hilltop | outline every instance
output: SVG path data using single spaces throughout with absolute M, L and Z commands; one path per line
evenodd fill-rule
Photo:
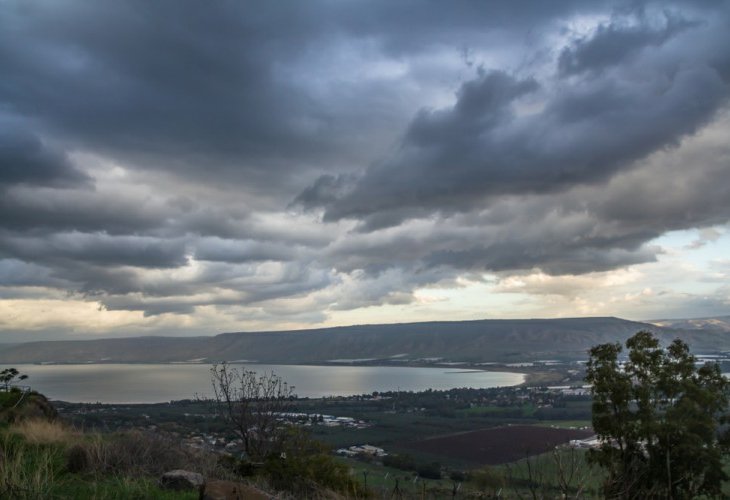
M 309 364 L 333 362 L 372 363 L 397 360 L 419 361 L 439 359 L 444 361 L 485 362 L 514 362 L 544 359 L 571 360 L 585 359 L 587 349 L 599 343 L 623 341 L 638 330 L 651 330 L 664 342 L 681 337 L 698 353 L 730 350 L 730 336 L 714 329 L 696 329 L 673 328 L 610 317 L 588 318 L 452 321 L 351 326 L 292 331 L 260 332 L 231 332 L 208 337 L 141 337 L 87 340 L 30 342 L 6 346 L 0 349 L 0 363 L 74 363 L 97 362 L 136 363 L 246 360 L 250 362 L 293 364 Z

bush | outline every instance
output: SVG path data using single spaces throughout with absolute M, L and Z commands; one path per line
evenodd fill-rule
M 206 475 L 211 474 L 218 467 L 214 456 L 184 447 L 178 440 L 171 439 L 163 435 L 132 431 L 114 434 L 110 436 L 92 435 L 91 439 L 82 444 L 89 456 L 90 468 L 93 472 L 100 474 L 143 476 L 158 476 L 165 472 L 175 469 L 191 469 Z
M 272 488 L 293 493 L 298 498 L 310 498 L 320 496 L 327 496 L 326 491 L 335 492 L 350 498 L 368 498 L 368 493 L 359 481 L 351 476 L 348 467 L 335 459 L 324 445 L 310 438 L 306 432 L 299 428 L 288 428 L 287 437 L 284 441 L 285 449 L 283 453 L 275 455 L 269 455 L 265 461 L 260 471 L 260 475 L 264 477 Z
M 283 458 L 279 457 L 270 457 L 264 464 L 263 472 L 273 488 L 290 492 L 300 497 L 312 497 L 326 489 L 345 495 L 349 498 L 366 498 L 368 494 L 360 482 L 349 475 L 349 468 L 328 454 L 320 453 L 313 455 Z
M 0 392 L 0 409 L 6 409 L 11 408 L 17 404 L 21 398 L 23 394 L 23 392 L 16 388 L 12 388 L 8 391 L 4 391 Z
M 505 477 L 496 469 L 488 466 L 470 473 L 470 480 L 479 491 L 491 491 L 495 492 L 505 486 Z
M 420 464 L 417 469 L 417 473 L 419 477 L 427 479 L 441 479 L 441 468 L 440 464 L 436 462 Z
M 66 466 L 68 472 L 77 473 L 85 472 L 89 467 L 89 454 L 84 446 L 76 444 L 67 451 Z
M 255 463 L 245 459 L 237 459 L 229 455 L 221 455 L 218 460 L 218 464 L 223 470 L 231 472 L 236 476 L 245 477 L 250 477 L 255 475 L 260 469 L 260 464 Z
M 410 455 L 404 454 L 391 454 L 383 457 L 382 462 L 384 466 L 400 469 L 401 470 L 412 471 L 416 470 L 417 466 L 415 461 Z
M 464 471 L 454 470 L 456 471 L 452 471 L 449 475 L 449 479 L 453 481 L 460 482 L 466 481 L 467 479 L 467 475 Z
M 28 393 L 12 389 L 6 393 L 0 393 L 0 404 L 3 408 L 0 412 L 0 422 L 12 423 L 19 422 L 29 419 L 44 420 L 55 420 L 57 416 L 57 412 L 53 406 L 43 395 L 33 392 Z

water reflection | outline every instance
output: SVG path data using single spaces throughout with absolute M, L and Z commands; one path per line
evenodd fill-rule
M 131 403 L 163 402 L 210 394 L 210 365 L 202 364 L 86 364 L 82 365 L 15 365 L 21 372 L 29 375 L 28 384 L 51 399 L 79 402 Z M 296 388 L 295 393 L 301 397 L 316 397 L 361 394 L 391 390 L 418 391 L 429 389 L 449 389 L 459 387 L 482 388 L 522 384 L 524 378 L 523 374 L 442 368 L 278 365 L 249 364 L 245 367 L 257 371 L 273 371 Z

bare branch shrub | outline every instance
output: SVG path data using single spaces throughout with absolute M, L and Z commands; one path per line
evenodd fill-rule
M 583 498 L 586 493 L 586 489 L 590 480 L 595 473 L 592 466 L 587 461 L 584 453 L 572 445 L 560 447 L 555 448 L 552 453 L 553 459 L 556 469 L 555 475 L 562 498 Z
M 285 413 L 290 412 L 292 400 L 295 398 L 293 386 L 289 386 L 281 377 L 272 372 L 260 374 L 252 370 L 232 368 L 227 362 L 211 367 L 211 379 L 214 395 L 213 404 L 217 412 L 230 426 L 235 433 L 242 439 L 244 450 L 249 459 L 258 460 L 280 452 L 285 434 L 286 426 L 282 421 Z
M 505 464 L 507 475 L 507 481 L 512 490 L 513 497 L 519 499 L 530 498 L 533 500 L 540 500 L 549 497 L 550 486 L 549 481 L 549 464 L 545 457 L 530 454 L 529 450 L 525 450 L 525 458 L 512 464 Z

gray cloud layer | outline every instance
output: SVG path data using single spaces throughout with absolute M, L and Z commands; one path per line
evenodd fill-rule
M 319 322 L 327 311 L 410 301 L 415 287 L 448 282 L 463 273 L 541 271 L 558 274 L 608 270 L 656 259 L 659 250 L 648 243 L 668 231 L 723 224 L 730 220 L 727 147 L 701 137 L 704 130 L 727 131 L 730 88 L 730 9 L 727 2 L 388 2 L 142 2 L 28 2 L 4 0 L 0 12 L 0 282 L 2 297 L 23 296 L 31 286 L 67 292 L 99 302 L 109 310 L 141 310 L 147 315 L 194 313 L 199 307 L 238 308 L 263 318 L 289 315 Z
M 75 186 L 88 182 L 89 178 L 70 164 L 63 154 L 50 149 L 41 142 L 39 138 L 25 131 L 17 129 L 11 124 L 5 124 L 4 128 L 0 130 L 0 164 L 3 168 L 0 180 L 1 186 L 8 186 L 21 184 L 46 186 L 65 187 Z
M 616 173 L 633 167 L 635 162 L 660 149 L 674 145 L 709 122 L 726 103 L 730 92 L 730 81 L 723 78 L 723 71 L 713 64 L 715 57 L 725 52 L 730 41 L 727 32 L 718 34 L 717 45 L 699 53 L 693 51 L 666 64 L 651 63 L 656 54 L 609 73 L 609 68 L 617 62 L 611 57 L 591 61 L 595 69 L 601 63 L 602 73 L 570 81 L 563 75 L 546 90 L 540 111 L 519 116 L 515 100 L 539 89 L 534 79 L 518 80 L 500 71 L 486 72 L 460 86 L 453 107 L 439 110 L 422 110 L 411 123 L 395 156 L 367 170 L 348 193 L 332 201 L 325 200 L 325 220 L 352 218 L 363 220 L 365 230 L 398 224 L 405 218 L 446 210 L 467 210 L 492 198 L 510 194 L 546 193 L 582 184 L 604 181 Z M 606 44 L 607 28 L 599 29 L 593 39 L 583 40 L 562 52 L 560 63 L 570 54 L 582 61 L 587 47 L 595 43 Z M 614 30 L 612 46 L 628 43 L 643 45 L 644 38 L 630 37 L 626 40 Z

